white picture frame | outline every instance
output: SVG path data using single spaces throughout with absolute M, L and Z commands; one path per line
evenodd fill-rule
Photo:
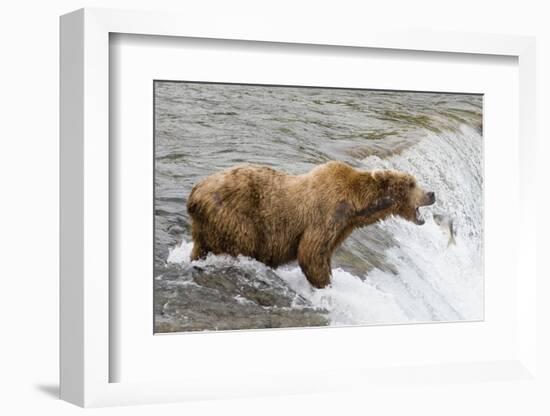
M 385 382 L 406 382 L 411 379 L 433 379 L 436 372 L 440 378 L 450 380 L 459 379 L 476 382 L 478 372 L 519 380 L 536 375 L 536 263 L 535 218 L 536 194 L 533 179 L 535 168 L 535 42 L 533 38 L 503 35 L 415 32 L 382 32 L 360 28 L 334 33 L 312 26 L 307 32 L 285 28 L 266 22 L 241 22 L 237 31 L 233 21 L 216 20 L 205 26 L 203 20 L 175 14 L 97 9 L 82 9 L 61 17 L 61 281 L 60 395 L 63 399 L 81 406 L 98 406 L 179 401 L 201 398 L 253 396 L 277 391 L 283 393 L 315 392 L 346 388 L 351 385 Z M 340 47 L 376 48 L 447 53 L 500 55 L 517 57 L 519 64 L 519 201 L 520 222 L 517 247 L 518 267 L 522 272 L 517 295 L 517 353 L 504 360 L 467 363 L 447 363 L 436 366 L 418 366 L 413 374 L 407 369 L 383 368 L 365 370 L 332 369 L 332 376 L 319 381 L 319 373 L 277 374 L 263 380 L 233 382 L 231 375 L 223 375 L 215 382 L 206 378 L 180 381 L 110 382 L 110 363 L 116 359 L 109 347 L 110 289 L 109 229 L 110 225 L 109 202 L 110 165 L 109 152 L 109 36 L 113 33 L 325 45 Z

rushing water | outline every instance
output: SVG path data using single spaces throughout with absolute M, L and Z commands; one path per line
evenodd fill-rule
M 155 330 L 159 332 L 388 323 L 475 320 L 483 319 L 483 276 L 482 241 L 483 234 L 482 99 L 480 95 L 426 93 L 165 82 L 155 82 Z M 392 168 L 412 173 L 424 188 L 435 191 L 438 200 L 434 206 L 421 209 L 426 222 L 422 227 L 395 217 L 355 232 L 332 257 L 332 286 L 319 290 L 311 287 L 295 263 L 274 270 L 250 258 L 209 255 L 205 260 L 189 262 L 191 243 L 189 218 L 185 206 L 190 190 L 199 180 L 216 171 L 242 163 L 264 164 L 293 174 L 303 173 L 328 160 L 341 160 L 361 169 Z M 451 221 L 454 236 L 445 223 Z

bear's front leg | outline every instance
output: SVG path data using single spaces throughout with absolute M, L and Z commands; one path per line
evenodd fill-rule
M 330 284 L 331 272 L 331 258 L 332 250 L 330 250 L 328 242 L 323 241 L 324 233 L 306 231 L 302 237 L 298 249 L 298 261 L 302 271 L 312 286 L 319 288 L 323 288 Z

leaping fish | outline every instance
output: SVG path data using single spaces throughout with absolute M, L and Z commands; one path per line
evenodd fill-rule
M 456 244 L 455 235 L 456 237 L 456 231 L 453 219 L 446 215 L 440 214 L 433 214 L 433 218 L 436 224 L 441 228 L 444 233 L 448 235 L 448 240 L 447 247 Z

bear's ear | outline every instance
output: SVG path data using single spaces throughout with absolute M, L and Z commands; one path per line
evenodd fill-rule
M 375 181 L 379 189 L 385 189 L 389 188 L 390 182 L 390 176 L 388 171 L 378 170 L 372 172 L 372 177 Z
M 407 177 L 407 178 L 405 181 L 405 187 L 409 189 L 411 189 L 415 187 L 416 185 L 416 181 L 414 177 Z

